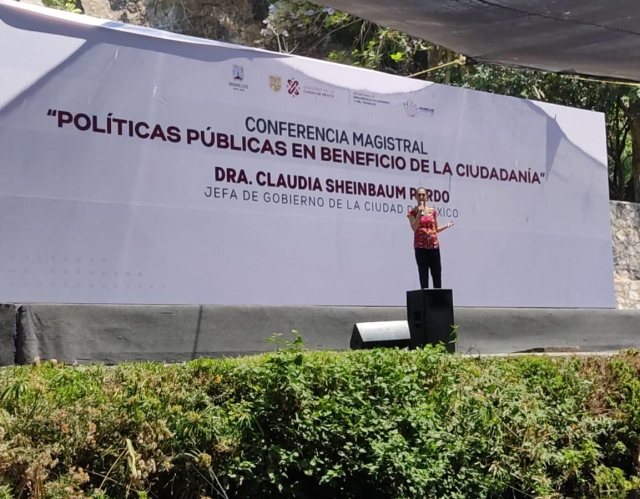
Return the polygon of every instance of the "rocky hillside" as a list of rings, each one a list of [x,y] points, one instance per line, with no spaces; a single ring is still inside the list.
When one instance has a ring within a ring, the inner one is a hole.
[[[152,27],[199,37],[251,46],[255,46],[260,38],[259,32],[263,25],[261,21],[267,17],[267,0],[75,0],[78,10],[90,16],[105,19]],[[43,5],[43,0],[19,0],[28,3]],[[56,0],[44,0],[44,5],[49,5]]]

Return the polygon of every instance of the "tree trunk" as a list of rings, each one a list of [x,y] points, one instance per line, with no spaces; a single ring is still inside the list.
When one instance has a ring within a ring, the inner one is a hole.
[[[632,116],[631,123],[630,132],[632,143],[632,184],[633,202],[640,203],[640,116]]]
[[[450,85],[451,80],[452,68],[453,67],[449,66],[446,69],[445,77],[444,82],[445,85]],[[446,63],[451,63],[453,60],[454,54],[451,50],[447,50],[447,54]]]
[[[625,191],[626,186],[625,177],[624,165],[621,158],[618,158],[616,162],[617,187],[617,194],[616,199],[619,200],[624,201]]]

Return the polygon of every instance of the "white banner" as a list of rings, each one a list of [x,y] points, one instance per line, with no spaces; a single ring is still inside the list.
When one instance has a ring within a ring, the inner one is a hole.
[[[614,307],[614,297],[604,116],[597,113],[438,85],[325,62],[222,44],[12,3],[0,0],[0,115],[0,302],[404,306],[406,290],[419,288],[412,233],[406,214],[416,186],[426,187],[441,226],[452,220],[456,225],[440,234],[444,288],[453,288],[455,305],[493,307]]]

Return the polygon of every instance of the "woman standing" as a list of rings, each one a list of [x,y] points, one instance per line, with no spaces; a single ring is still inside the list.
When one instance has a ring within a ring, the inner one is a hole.
[[[453,222],[449,222],[446,226],[439,227],[436,210],[426,206],[427,194],[426,189],[422,188],[417,188],[416,195],[417,206],[408,211],[407,215],[414,233],[414,242],[415,256],[418,267],[420,283],[422,289],[429,287],[429,270],[433,279],[434,288],[441,288],[441,263],[438,234],[449,227],[453,226]]]

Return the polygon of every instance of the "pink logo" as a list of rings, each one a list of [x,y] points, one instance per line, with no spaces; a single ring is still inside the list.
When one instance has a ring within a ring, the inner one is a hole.
[[[287,90],[290,95],[294,96],[294,97],[299,95],[300,94],[299,87],[299,83],[297,80],[293,79],[289,79],[287,82]]]

